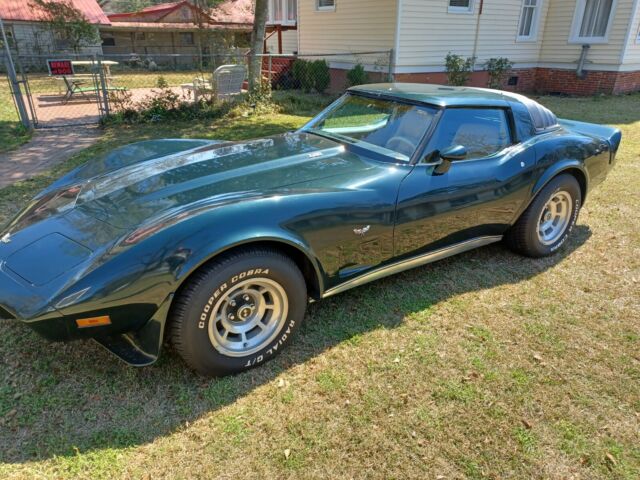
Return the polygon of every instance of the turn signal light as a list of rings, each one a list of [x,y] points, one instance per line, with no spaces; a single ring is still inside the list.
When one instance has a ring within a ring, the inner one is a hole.
[[[98,317],[94,317],[81,319],[77,319],[76,321],[78,328],[83,328],[103,326],[111,324],[111,320],[109,316],[100,316]]]

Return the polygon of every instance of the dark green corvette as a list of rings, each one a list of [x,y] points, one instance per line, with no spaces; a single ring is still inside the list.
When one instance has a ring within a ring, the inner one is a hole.
[[[285,348],[303,319],[308,299],[320,299],[378,278],[503,239],[513,250],[532,257],[550,255],[563,245],[591,188],[601,182],[612,167],[622,137],[618,129],[561,119],[530,99],[505,92],[412,84],[381,84],[355,87],[297,132],[246,142],[159,140],[125,146],[74,170],[42,192],[0,232],[0,317],[20,320],[51,340],[91,337],[131,365],[149,365],[157,359],[164,339],[169,339],[190,366],[205,374],[232,374],[265,362]]]

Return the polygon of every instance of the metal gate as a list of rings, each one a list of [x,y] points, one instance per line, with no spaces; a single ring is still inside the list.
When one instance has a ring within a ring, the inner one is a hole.
[[[102,64],[98,57],[75,55],[53,56],[19,55],[14,57],[19,85],[20,84],[32,125],[36,128],[41,128],[86,125],[99,123],[108,109]],[[70,70],[57,72],[50,67],[57,64],[68,65]]]

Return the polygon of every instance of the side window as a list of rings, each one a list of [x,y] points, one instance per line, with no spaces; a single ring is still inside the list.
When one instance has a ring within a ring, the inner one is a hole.
[[[428,154],[429,161],[435,161],[438,152],[452,146],[463,145],[467,150],[469,159],[486,157],[494,154],[502,150],[511,144],[510,132],[505,111],[501,109],[484,109],[450,108],[445,111],[431,140],[426,150]]]

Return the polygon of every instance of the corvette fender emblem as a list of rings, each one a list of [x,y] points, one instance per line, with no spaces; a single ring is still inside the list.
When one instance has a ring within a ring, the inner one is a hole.
[[[0,237],[0,242],[7,244],[11,242],[11,235],[10,233],[6,233],[1,239]]]
[[[367,233],[368,233],[370,229],[370,225],[366,225],[365,227],[353,229],[353,231],[356,235],[363,236]]]

